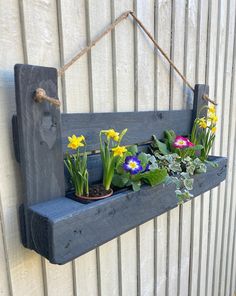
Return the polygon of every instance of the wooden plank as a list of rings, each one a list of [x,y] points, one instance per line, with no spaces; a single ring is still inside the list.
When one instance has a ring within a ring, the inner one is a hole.
[[[18,165],[15,161],[12,146],[12,142],[11,119],[16,110],[15,103],[13,62],[25,62],[21,36],[22,29],[19,11],[19,2],[14,0],[10,2],[0,1],[0,18],[1,22],[0,29],[0,39],[1,43],[0,52],[0,65],[1,69],[0,82],[0,128],[1,132],[0,181],[2,209],[2,221],[4,224],[4,236],[6,252],[9,262],[9,273],[5,272],[12,287],[7,296],[12,294],[19,295],[32,295],[39,296],[43,295],[43,287],[41,261],[40,257],[23,248],[20,242],[18,216],[18,208],[23,198],[22,189],[21,178]],[[1,276],[4,280],[4,275],[1,271]]]
[[[153,77],[154,71],[154,56],[153,52],[154,48],[152,44],[142,30],[137,28],[136,44],[137,54],[137,66],[136,82],[137,92],[136,96],[137,102],[137,110],[142,111],[153,110],[154,106],[154,81]],[[138,18],[143,22],[144,22],[146,27],[151,34],[154,34],[154,0],[151,0],[147,2],[139,1],[135,0],[135,11]]]
[[[225,279],[226,277],[225,286],[225,293],[230,293],[230,285],[231,275],[230,277],[231,269],[232,256],[233,240],[233,236],[234,228],[233,224],[235,212],[236,200],[234,197],[234,193],[235,187],[234,188],[235,178],[235,170],[233,169],[235,166],[236,154],[234,145],[235,141],[236,134],[235,125],[236,124],[235,120],[235,116],[232,116],[236,111],[236,105],[234,100],[235,90],[236,76],[234,71],[236,63],[236,38],[234,38],[234,43],[232,67],[231,86],[230,103],[231,107],[230,114],[231,112],[231,120],[234,122],[230,124],[230,129],[229,136],[230,142],[228,154],[232,161],[232,173],[228,173],[228,180],[229,178],[227,190],[230,197],[230,202],[229,223],[228,232],[227,251],[226,272]],[[236,21],[235,19],[234,30],[236,30]]]
[[[112,44],[115,57],[115,66],[113,63],[113,70],[116,74],[115,75],[114,86],[116,86],[116,90],[114,90],[114,95],[116,91],[116,104],[114,100],[115,110],[119,112],[134,111],[134,47],[133,38],[134,30],[131,18],[126,20],[125,20],[115,29],[114,34],[114,39]],[[133,0],[121,0],[119,1],[113,1],[112,6],[114,19],[118,17],[125,11],[129,10],[133,10]]]
[[[48,258],[51,262],[61,264],[66,262],[102,244],[142,223],[171,209],[177,206],[177,200],[174,190],[174,185],[172,184],[167,186],[161,185],[154,187],[144,186],[140,192],[136,192],[130,191],[117,194],[108,199],[94,203],[85,205],[63,197],[58,199],[38,204],[31,207],[27,210],[32,227],[32,239],[28,247],[32,248]],[[213,158],[219,164],[218,168],[209,167],[207,173],[194,176],[195,186],[193,190],[194,197],[218,185],[225,177],[227,164],[225,158]]]
[[[136,296],[137,294],[137,271],[136,260],[137,256],[136,239],[136,228],[125,233],[120,237],[121,245],[121,260],[122,286],[122,290],[121,295],[127,296],[131,295]]]
[[[61,21],[60,25],[61,29],[61,46],[63,49],[63,60],[67,62],[78,52],[87,45],[86,26],[86,21],[85,2],[81,0],[77,1],[75,0],[68,5],[65,1],[60,1],[60,9]],[[80,59],[67,70],[64,75],[65,81],[66,107],[67,112],[83,112],[85,113],[90,111],[89,94],[88,62],[88,57],[85,55]]]
[[[209,208],[209,192],[205,192],[204,196],[199,197],[200,203],[200,211],[199,222],[198,226],[200,227],[199,232],[199,255],[197,281],[197,295],[205,295],[206,277],[207,248],[208,242],[208,230]],[[196,62],[195,69],[196,81],[199,83],[205,83],[206,71],[206,57],[207,39],[208,5],[208,1],[198,1],[197,18],[196,54]],[[198,112],[202,106],[208,102],[202,100],[198,107]],[[209,94],[209,87],[205,91],[206,94]]]
[[[133,38],[134,30],[132,21],[127,19],[116,28],[112,34],[113,39],[112,43],[113,57],[113,88],[114,110],[119,112],[126,111],[134,111],[134,42]],[[119,286],[119,293],[123,296],[137,296],[137,269],[136,258],[137,254],[136,245],[136,229],[133,229],[118,238],[118,254]],[[126,10],[133,10],[133,0],[123,0],[119,1],[112,1],[111,7],[112,19],[114,19]]]
[[[91,51],[90,60],[90,77],[91,81],[90,88],[90,103],[93,107],[92,112],[109,112],[114,111],[115,104],[114,97],[114,78],[112,68],[113,64],[112,55],[112,41],[111,34],[107,34]],[[118,295],[119,288],[118,277],[118,269],[117,262],[118,264],[117,239],[112,242],[114,243],[110,243],[97,250],[98,287],[98,294]],[[95,1],[88,1],[86,5],[87,21],[87,28],[88,40],[92,40],[98,34],[110,23],[112,18],[111,11],[111,1],[106,0],[97,5]],[[110,278],[112,279],[108,286],[108,277],[103,277],[102,271],[109,270],[110,272]],[[107,254],[113,254],[113,260],[108,259]],[[99,136],[97,133],[95,137]],[[90,126],[91,122],[87,125]]]
[[[218,131],[216,134],[215,142],[214,153],[220,153],[221,146],[223,141],[227,141],[227,138],[221,133],[221,129],[223,112],[223,86],[224,76],[225,54],[225,47],[219,45],[221,44],[225,44],[226,38],[227,9],[228,3],[219,2],[218,12],[217,33],[217,41],[216,45],[218,49],[216,57],[216,67],[215,71],[216,75],[216,79],[215,92],[216,98],[219,104],[217,107],[217,113],[219,117],[218,126]],[[216,232],[214,254],[215,259],[214,263],[213,286],[213,293],[216,294],[220,293],[219,289],[220,273],[220,260],[217,259],[221,257],[221,247],[223,224],[224,200],[223,198],[222,200],[224,189],[225,184],[221,184],[223,185],[218,188],[217,197],[218,201],[217,206],[217,220],[214,222],[217,223]]]
[[[180,110],[171,112],[167,111],[134,112],[102,113],[76,114],[62,114],[62,139],[63,151],[67,151],[68,135],[73,134],[82,134],[86,137],[87,143],[87,148],[89,151],[99,149],[99,132],[103,129],[113,128],[119,131],[128,127],[128,131],[122,142],[124,145],[140,143],[150,141],[152,135],[155,134],[159,138],[163,138],[163,134],[164,130],[171,129],[174,125],[176,133],[184,135],[189,134],[191,128],[192,110]]]
[[[62,151],[60,145],[56,145],[60,140],[61,135],[60,122],[60,111],[46,102],[39,104],[34,101],[33,97],[35,90],[39,87],[43,88],[50,97],[57,97],[57,73],[56,69],[43,67],[24,65],[17,64],[15,68],[16,100],[17,108],[17,115],[21,164],[23,177],[25,185],[25,205],[32,205],[40,201],[52,199],[56,197],[64,195],[64,183],[62,155]],[[34,142],[32,146],[32,138]],[[40,174],[43,170],[44,174]]]
[[[60,1],[61,29],[61,40],[63,51],[63,57],[66,62],[88,43],[86,16],[86,6],[85,1],[80,0],[78,1],[73,1],[70,6],[64,1]],[[64,76],[65,80],[66,108],[66,112],[83,112],[85,113],[91,111],[90,93],[89,76],[89,66],[88,55],[85,55],[66,71]],[[73,262],[74,294],[77,295],[97,295],[97,281],[96,258],[96,251],[94,250],[83,256],[82,256]]]
[[[173,1],[172,13],[171,30],[172,34],[171,35],[172,42],[168,42],[171,44],[171,58],[175,64],[182,73],[184,72],[184,61],[185,57],[184,53],[185,47],[185,37],[186,31],[185,25],[186,3],[184,0],[180,0],[176,1]],[[170,105],[172,109],[177,109],[184,106],[183,91],[183,87],[184,85],[182,80],[176,73],[173,68],[171,68],[170,77],[171,86],[170,91],[170,97],[171,103]],[[169,29],[167,34],[169,36]],[[170,2],[172,1],[167,1]]]
[[[154,219],[154,268],[154,295],[165,295],[167,282],[167,258],[168,254],[167,247],[167,215],[166,213]],[[170,106],[170,64],[160,55],[159,51],[155,50],[154,87],[154,99],[155,97],[154,106],[154,110],[168,110]],[[171,29],[171,23],[172,5],[171,1],[155,1],[154,30],[155,38],[160,45],[170,57],[172,32]]]
[[[2,212],[2,208],[1,195],[0,196],[0,271],[1,275],[0,280],[0,295],[5,296],[12,294],[12,290],[10,274],[8,257],[6,245],[6,240],[4,236],[4,229]]]
[[[178,283],[178,295],[184,296],[188,296],[188,288],[189,282],[185,280],[189,277],[190,250],[190,242],[191,234],[190,236],[191,228],[191,203],[185,203],[185,204],[181,206],[179,216],[180,223],[179,224],[179,251],[178,258],[179,256],[178,269],[179,276]]]
[[[235,112],[235,104],[233,100],[231,91],[232,81],[232,67],[234,55],[233,52],[234,48],[235,28],[235,13],[232,12],[235,11],[235,1],[229,1],[229,4],[227,8],[226,23],[225,57],[225,63],[224,68],[225,78],[223,84],[222,113],[221,136],[223,140],[221,144],[220,153],[222,155],[229,155],[229,163],[228,176],[226,180],[225,185],[222,189],[221,196],[225,196],[225,199],[223,213],[223,223],[221,245],[221,250],[219,281],[219,294],[223,295],[226,293],[225,288],[227,279],[226,278],[226,266],[227,256],[228,232],[229,226],[232,222],[229,220],[230,216],[230,212],[231,186],[228,185],[232,183],[232,176],[233,170],[232,166],[233,162],[233,150],[234,142],[232,142],[232,138],[234,135],[235,117],[233,111]]]
[[[155,237],[156,241],[156,245],[155,250],[156,248],[155,261],[156,261],[155,266],[156,269],[155,274],[155,280],[156,284],[155,289],[155,295],[165,295],[166,285],[166,268],[167,246],[167,214],[165,213],[156,218],[156,230],[155,228],[156,233]]]
[[[196,60],[197,52],[196,48],[197,42],[197,24],[198,2],[200,1],[194,0],[190,0],[187,4],[186,10],[185,27],[186,32],[185,39],[185,49],[184,53],[185,57],[184,62],[184,74],[188,79],[188,81],[192,84],[196,83],[195,77],[196,79]],[[192,106],[193,100],[193,93],[191,89],[190,89],[186,86],[184,89],[184,106],[190,108],[188,107]]]
[[[207,52],[206,75],[206,81],[209,85],[210,93],[210,97],[216,97],[215,88],[216,82],[217,84],[215,72],[216,66],[216,60],[217,48],[216,44],[217,36],[217,30],[218,16],[217,16],[219,8],[218,7],[218,3],[212,2],[214,1],[209,1],[208,16],[208,29]],[[207,260],[206,283],[206,295],[212,295],[214,268],[214,252],[216,229],[216,225],[217,217],[216,219],[217,211],[217,189],[215,189],[210,193],[209,208],[209,218],[208,239]]]
[[[173,210],[169,212],[168,213],[168,221],[167,219],[168,224],[167,235],[168,233],[167,242],[168,246],[167,247],[168,256],[167,265],[167,285],[166,287],[167,295],[177,295],[178,289],[178,260],[179,248],[178,243],[174,244],[171,243],[174,242],[178,242],[179,240],[179,207],[178,207]]]
[[[75,273],[77,285],[76,286],[77,290],[76,291],[77,294],[82,296],[93,295],[95,296],[98,295],[97,280],[97,270],[96,266],[97,262],[96,254],[95,250],[93,250],[75,260]]]
[[[101,291],[101,295],[119,295],[118,270],[118,258],[117,253],[118,255],[117,244],[117,240],[115,237],[115,239],[108,242],[100,247],[99,247],[100,269]],[[112,264],[111,261],[111,257],[112,259]]]
[[[155,82],[155,106],[157,110],[165,110],[169,109],[170,103],[169,104],[170,95],[170,91],[169,87],[170,83],[170,66],[169,64],[158,51],[155,51],[155,78],[154,76]],[[171,35],[171,1],[155,1],[155,14],[156,12],[155,21],[155,37],[158,43],[170,57]],[[165,31],[162,29],[165,28]]]
[[[134,87],[136,88],[136,110],[141,111],[153,110],[154,106],[154,81],[153,77],[154,71],[154,55],[153,53],[154,49],[153,45],[144,33],[143,31],[136,27],[135,45],[136,47],[136,78]],[[154,225],[153,220],[139,226],[137,230],[137,295],[152,295],[154,291]],[[135,12],[137,16],[145,25],[148,30],[152,34],[154,34],[154,0],[145,3],[141,1],[134,1],[135,5]]]

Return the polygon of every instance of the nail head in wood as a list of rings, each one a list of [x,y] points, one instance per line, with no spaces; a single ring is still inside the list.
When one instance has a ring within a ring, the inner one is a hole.
[[[59,100],[55,98],[52,98],[48,96],[47,95],[45,90],[41,88],[37,88],[35,92],[34,99],[37,103],[40,103],[44,101],[48,101],[51,104],[57,108],[59,108],[61,104]]]

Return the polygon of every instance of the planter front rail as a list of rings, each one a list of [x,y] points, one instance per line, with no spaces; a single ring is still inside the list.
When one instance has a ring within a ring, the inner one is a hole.
[[[53,68],[25,65],[15,65],[17,116],[13,118],[13,131],[16,156],[20,163],[24,185],[24,202],[20,209],[21,233],[24,246],[33,250],[45,257],[52,263],[64,264],[129,230],[177,206],[178,201],[175,195],[175,188],[174,184],[153,187],[143,186],[139,192],[124,190],[107,199],[88,204],[83,204],[72,199],[71,187],[64,173],[63,156],[66,150],[67,136],[72,134],[85,135],[88,151],[97,151],[99,147],[98,133],[102,129],[114,128],[118,131],[128,127],[128,132],[124,140],[124,145],[141,144],[143,148],[150,140],[151,135],[155,134],[158,138],[162,138],[165,129],[174,129],[178,135],[189,135],[192,125],[198,111],[205,102],[202,98],[203,94],[208,94],[208,85],[196,85],[194,95],[194,106],[192,110],[136,112],[114,113],[63,114],[48,102],[36,103],[33,98],[36,88],[43,88],[50,97],[57,98],[57,71]],[[226,178],[227,164],[227,159],[223,157],[211,157],[218,164],[218,168],[208,167],[207,173],[194,176],[194,188],[191,193],[196,196],[205,192],[219,185]],[[90,179],[92,183],[100,181],[102,176],[101,163],[99,155],[94,153],[89,157],[88,164]]]

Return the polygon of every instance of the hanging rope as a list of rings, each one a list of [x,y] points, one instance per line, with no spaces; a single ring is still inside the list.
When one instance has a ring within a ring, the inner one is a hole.
[[[180,71],[173,62],[164,51],[158,44],[154,38],[144,25],[136,16],[133,11],[127,11],[122,14],[113,22],[107,27],[105,31],[104,31],[93,40],[88,46],[84,48],[67,63],[62,67],[58,70],[58,76],[60,76],[64,75],[66,70],[72,65],[80,58],[89,51],[90,51],[92,47],[96,45],[102,38],[113,30],[121,21],[125,19],[126,19],[130,14],[133,18],[139,25],[152,42],[154,45],[174,69],[176,72],[182,79],[187,86],[194,92],[194,90],[193,86],[189,83],[187,79]],[[203,98],[203,99],[212,103],[212,104],[217,105],[217,103],[210,99],[208,95],[204,93]]]

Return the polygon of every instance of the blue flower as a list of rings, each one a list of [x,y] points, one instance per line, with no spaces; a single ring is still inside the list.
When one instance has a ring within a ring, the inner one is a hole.
[[[136,157],[134,156],[127,156],[123,165],[123,169],[131,174],[136,174],[142,171],[143,169],[140,163],[142,162]]]

